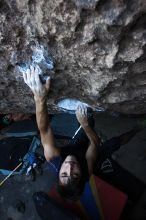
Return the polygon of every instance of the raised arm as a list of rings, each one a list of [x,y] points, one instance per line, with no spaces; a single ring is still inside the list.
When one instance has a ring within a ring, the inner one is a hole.
[[[30,88],[33,93],[36,106],[36,114],[37,124],[40,132],[42,145],[43,145],[45,158],[49,161],[55,157],[59,156],[60,152],[58,148],[55,147],[55,143],[53,134],[51,128],[49,120],[49,117],[47,109],[47,95],[49,91],[50,87],[50,78],[48,77],[45,84],[42,84],[42,83],[39,76],[40,70],[39,66],[34,66],[36,67],[30,66],[30,70],[29,68],[26,73],[23,73],[23,77],[25,82]]]
[[[87,108],[86,106],[82,104],[83,105],[79,105],[76,112],[76,116],[81,126],[84,130],[90,142],[86,153],[87,164],[88,164],[89,175],[91,175],[93,172],[94,165],[96,160],[98,156],[98,147],[100,143],[100,139],[99,138],[95,132],[90,126],[88,122],[87,112]]]

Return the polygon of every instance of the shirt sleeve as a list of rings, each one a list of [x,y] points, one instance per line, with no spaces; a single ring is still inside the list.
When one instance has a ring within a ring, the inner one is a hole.
[[[54,160],[47,161],[49,170],[53,173],[57,175],[59,172],[59,171],[61,164],[61,156],[59,156],[53,159]]]
[[[121,145],[120,142],[120,138],[118,137],[115,137],[111,138],[111,139],[104,142],[100,149],[101,156],[107,158],[105,157],[109,157],[113,154],[112,153],[119,149]]]

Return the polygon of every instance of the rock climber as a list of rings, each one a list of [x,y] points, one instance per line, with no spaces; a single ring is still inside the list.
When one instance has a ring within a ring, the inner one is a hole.
[[[60,195],[67,199],[74,200],[78,199],[78,198],[83,191],[85,183],[89,180],[90,176],[94,173],[122,190],[128,194],[131,198],[136,200],[140,195],[145,186],[144,184],[114,161],[112,157],[112,153],[120,148],[124,144],[125,144],[138,132],[143,128],[141,127],[137,127],[130,131],[117,137],[115,137],[101,144],[100,139],[94,130],[94,122],[93,115],[91,109],[82,104],[77,107],[76,114],[77,119],[81,126],[81,128],[67,146],[59,148],[55,146],[55,141],[52,130],[50,124],[48,112],[47,107],[47,99],[50,88],[51,80],[49,76],[44,84],[42,83],[40,77],[40,69],[38,65],[32,66],[23,73],[23,77],[25,82],[29,87],[33,93],[36,107],[36,114],[37,124],[40,132],[41,140],[44,150],[44,154],[47,161],[49,169],[57,175],[58,179],[57,188]]]

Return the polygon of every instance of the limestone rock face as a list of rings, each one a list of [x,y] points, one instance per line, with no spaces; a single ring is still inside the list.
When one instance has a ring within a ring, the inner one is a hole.
[[[32,54],[32,47],[43,45],[54,60],[55,66],[54,77],[50,94],[48,101],[48,108],[51,111],[57,110],[56,101],[62,98],[75,98],[96,107],[100,106],[105,109],[128,114],[141,114],[146,113],[146,0],[45,0],[0,0],[0,77],[0,109],[3,113],[12,112],[34,112],[35,108],[32,94],[28,87],[24,84],[22,76],[16,68],[17,64],[30,61]]]

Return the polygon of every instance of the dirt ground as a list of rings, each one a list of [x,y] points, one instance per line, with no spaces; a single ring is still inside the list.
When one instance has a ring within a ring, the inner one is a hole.
[[[24,176],[19,176],[11,177],[0,189],[0,220],[38,220],[40,219],[37,214],[32,200],[32,196],[34,192],[41,191],[48,192],[51,187],[55,181],[54,177],[49,173],[46,162],[43,166],[43,171],[44,171],[42,176],[37,176],[36,181],[32,182],[26,182]],[[113,158],[121,165],[141,180],[146,183],[146,129],[137,134],[128,144],[124,145],[121,149],[114,153]],[[135,126],[138,121],[144,120],[144,117],[138,118],[119,116],[115,115],[115,116],[103,113],[96,114],[96,130],[101,132],[106,138],[110,138],[118,135],[127,131]],[[140,200],[132,211],[127,214],[127,220],[146,220],[146,191],[142,196]],[[23,201],[25,204],[25,212],[23,213],[19,212],[16,208],[17,201]],[[1,174],[0,179],[1,180],[4,178]]]

